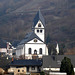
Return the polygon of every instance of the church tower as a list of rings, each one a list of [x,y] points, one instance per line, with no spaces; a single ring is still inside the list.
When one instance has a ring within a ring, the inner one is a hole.
[[[36,15],[34,19],[34,24],[32,28],[35,34],[44,42],[45,42],[45,23],[44,18],[41,13],[40,10],[39,10]]]

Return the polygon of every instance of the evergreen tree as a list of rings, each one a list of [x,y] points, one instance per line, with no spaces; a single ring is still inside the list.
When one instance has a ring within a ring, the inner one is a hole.
[[[70,59],[66,57],[65,56],[61,63],[60,72],[66,72],[67,74],[68,75],[74,75],[73,65],[72,64]]]

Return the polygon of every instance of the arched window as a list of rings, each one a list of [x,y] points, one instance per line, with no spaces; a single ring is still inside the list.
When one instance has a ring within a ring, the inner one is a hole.
[[[39,54],[42,54],[42,48],[39,49]]]
[[[39,33],[39,30],[37,30],[37,33]]]
[[[29,52],[27,53],[31,54],[31,48],[29,48]]]
[[[40,33],[42,33],[42,30],[40,30]]]
[[[41,27],[41,24],[39,22],[38,27]]]
[[[34,54],[37,54],[37,50],[34,50]]]

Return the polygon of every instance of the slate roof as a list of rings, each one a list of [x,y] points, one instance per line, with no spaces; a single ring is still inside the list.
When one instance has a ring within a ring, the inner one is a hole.
[[[30,32],[32,33],[27,34],[25,38],[19,43],[19,45],[24,44],[30,41],[35,38],[36,38],[42,42],[43,42],[34,32]]]
[[[42,66],[42,60],[13,60],[15,61],[11,62],[10,66]]]
[[[24,46],[25,45],[18,45],[16,48],[16,50],[22,49]]]
[[[19,40],[15,40],[12,42],[12,46],[16,47],[20,42]]]
[[[45,21],[43,16],[42,15],[40,10],[39,10],[36,15],[33,21],[34,21],[34,23],[33,27],[35,27],[35,26],[39,20],[43,23],[44,27],[45,25]]]
[[[48,67],[55,68],[60,68],[61,62],[64,57],[66,57],[70,58],[73,65],[75,68],[75,55],[52,55],[48,56],[44,56],[43,59],[43,67],[46,68],[50,68]]]

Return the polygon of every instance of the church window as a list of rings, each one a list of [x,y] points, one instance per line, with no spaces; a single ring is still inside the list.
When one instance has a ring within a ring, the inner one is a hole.
[[[34,54],[37,54],[37,50],[34,50]]]
[[[39,33],[39,30],[37,30],[37,33]]]
[[[41,24],[39,22],[38,27],[41,27]]]
[[[39,49],[39,54],[42,54],[42,48]]]
[[[34,42],[37,42],[37,39],[34,39]]]
[[[29,54],[31,54],[31,48],[29,48]]]
[[[42,30],[39,31],[42,33]]]

